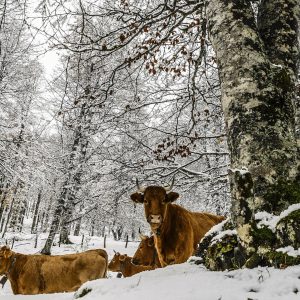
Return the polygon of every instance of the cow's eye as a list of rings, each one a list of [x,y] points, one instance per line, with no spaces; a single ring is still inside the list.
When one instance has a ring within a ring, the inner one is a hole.
[[[149,201],[145,199],[144,202],[146,205],[149,205]]]

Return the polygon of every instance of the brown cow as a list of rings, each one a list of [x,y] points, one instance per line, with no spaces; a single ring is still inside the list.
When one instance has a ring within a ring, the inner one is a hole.
[[[135,253],[132,259],[132,263],[136,265],[153,266],[157,268],[157,267],[161,267],[158,257],[156,249],[154,243],[154,238],[153,236],[149,237],[148,236],[140,235],[141,239],[141,241],[138,248]]]
[[[71,292],[77,290],[83,283],[87,281],[106,277],[108,259],[106,251],[100,249],[90,250],[82,253],[74,254],[52,256],[44,255],[26,255],[14,252],[4,245],[0,250],[0,275],[4,275],[8,277],[14,294],[19,294],[30,295],[44,293]]]
[[[191,212],[182,207],[171,203],[179,197],[179,194],[171,191],[172,187],[166,188],[155,186],[150,186],[141,190],[137,181],[138,191],[130,196],[135,203],[144,203],[145,215],[147,220],[151,227],[154,237],[155,246],[161,266],[163,267],[170,264],[186,262],[189,257],[195,253],[198,244],[208,230],[225,219],[223,216],[218,216],[207,213],[201,213]]]
[[[125,254],[121,255],[121,254],[117,252],[114,256],[112,260],[110,262],[108,266],[108,270],[114,272],[121,272],[124,277],[129,277],[133,275],[144,271],[152,270],[155,268],[152,266],[144,266],[136,265],[132,264],[131,259],[132,261],[132,257],[130,257]]]

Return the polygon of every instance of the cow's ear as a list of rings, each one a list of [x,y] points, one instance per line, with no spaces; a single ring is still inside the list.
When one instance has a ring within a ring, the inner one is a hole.
[[[10,258],[12,256],[12,252],[9,247],[5,246],[3,247],[2,248],[3,254],[4,258]]]
[[[142,240],[146,240],[148,237],[146,235],[140,234],[140,239]]]
[[[176,200],[179,196],[179,194],[175,192],[171,192],[167,193],[165,202],[172,202]]]
[[[133,201],[137,203],[143,203],[144,201],[144,195],[140,193],[135,193],[130,196]]]

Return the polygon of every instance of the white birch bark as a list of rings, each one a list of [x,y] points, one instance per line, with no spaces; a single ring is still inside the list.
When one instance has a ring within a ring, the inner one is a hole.
[[[295,74],[297,58],[299,54],[299,48],[296,41],[297,37],[298,24],[293,21],[298,7],[296,0],[290,0],[262,1],[259,17],[259,24],[257,25],[250,2],[245,0],[210,0],[207,4],[210,38],[216,54],[222,93],[222,106],[224,111],[228,137],[228,143],[231,154],[231,169],[232,215],[233,221],[237,229],[239,238],[247,253],[256,252],[255,242],[251,234],[254,212],[265,210],[271,213],[278,214],[291,204],[289,198],[271,201],[270,193],[282,186],[294,186],[300,180],[299,173],[299,161],[297,145],[295,135],[295,115],[293,101],[295,86]],[[289,33],[280,35],[280,28],[274,33],[274,24],[280,19],[281,29],[285,32],[288,27]],[[274,41],[272,47],[265,47],[270,41]],[[271,16],[276,11],[280,18]],[[275,8],[280,2],[282,10]]]

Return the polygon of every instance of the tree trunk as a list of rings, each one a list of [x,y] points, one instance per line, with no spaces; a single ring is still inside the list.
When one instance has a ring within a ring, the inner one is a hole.
[[[71,224],[66,224],[67,220],[69,220],[69,216],[68,218],[64,218],[62,223],[64,224],[61,226],[60,235],[59,239],[62,244],[72,244],[71,240],[69,239],[70,229]]]
[[[4,188],[4,184],[2,188],[1,187],[0,202],[0,221],[1,221],[5,208],[7,197],[8,195],[9,183],[6,183]]]
[[[56,208],[54,212],[53,219],[51,225],[49,234],[45,244],[42,250],[41,251],[42,254],[50,255],[51,253],[51,249],[54,239],[59,227],[60,222],[64,204],[64,199],[62,198],[61,197],[58,201]]]
[[[2,236],[0,237],[4,238],[6,232],[8,227],[9,222],[11,218],[11,215],[13,210],[15,198],[13,196],[11,203],[9,211],[7,215],[7,216],[4,228],[2,234]]]
[[[50,213],[52,209],[53,198],[50,198],[49,204],[45,213],[45,218],[43,231],[41,232],[46,232],[48,230],[49,224]]]
[[[24,223],[24,219],[26,214],[26,204],[24,201],[24,205],[21,209],[19,217],[19,232],[22,232]]]
[[[210,245],[207,250],[206,264],[213,269],[235,268],[243,265],[253,267],[262,264],[278,266],[287,260],[287,255],[276,256],[276,249],[290,245],[296,247],[300,245],[300,235],[295,233],[300,229],[300,207],[294,205],[293,220],[286,219],[286,223],[279,225],[272,231],[269,227],[258,225],[259,212],[265,212],[271,215],[278,215],[292,205],[300,203],[300,183],[299,154],[295,134],[295,116],[294,105],[297,64],[299,49],[297,42],[298,26],[296,16],[297,0],[262,0],[259,9],[257,24],[250,1],[242,0],[223,1],[219,0],[212,0],[208,3],[209,27],[211,41],[216,54],[222,93],[222,105],[227,126],[228,142],[231,155],[231,164],[230,179],[232,199],[232,214],[231,225],[227,224],[227,229],[236,229],[237,237],[225,235],[226,244],[233,248],[225,255],[235,259],[236,264],[228,265],[229,257],[225,264],[212,262],[217,257],[223,255],[222,241],[218,251],[216,246]],[[289,227],[289,241],[281,239],[282,227]],[[297,262],[299,258],[289,260],[292,265]]]
[[[91,222],[91,234],[89,235],[94,236],[95,234],[95,222],[93,219]]]
[[[41,216],[40,227],[40,232],[43,232],[44,228],[45,214],[45,212],[43,212]]]
[[[82,171],[83,166],[86,162],[87,149],[88,145],[88,138],[85,136],[87,132],[85,130],[89,131],[91,119],[91,114],[88,108],[87,103],[83,103],[80,110],[80,113],[78,117],[78,124],[74,134],[74,139],[71,154],[69,159],[68,174],[69,180],[67,185],[65,186],[67,198],[65,200],[65,211],[63,215],[60,235],[62,243],[67,244],[72,244],[68,237],[70,230],[70,224],[69,222],[72,218],[75,208],[75,204],[76,196],[78,191],[81,187],[81,180],[83,169]],[[86,122],[84,127],[82,122]]]
[[[31,229],[31,234],[36,233],[36,223],[38,215],[39,207],[41,200],[42,191],[40,190],[38,194],[37,202],[36,203],[34,212],[34,216]]]
[[[53,243],[56,232],[57,233],[60,223],[63,228],[61,230],[60,237],[60,241],[63,242],[63,240],[67,243],[71,243],[68,238],[68,230],[64,235],[64,230],[65,230],[69,229],[63,224],[62,218],[66,219],[66,213],[70,212],[69,211],[68,208],[70,204],[70,197],[69,195],[70,189],[69,185],[70,181],[71,183],[70,178],[67,178],[62,190],[62,192],[59,198],[55,209],[53,218],[49,234],[46,242],[42,251],[43,254],[50,254],[51,247]]]
[[[0,222],[1,222],[4,210],[5,210],[5,196],[4,198],[1,194],[0,207]]]
[[[9,209],[10,208],[6,207],[3,213],[1,221],[0,232],[1,233],[3,229],[6,218],[4,217],[6,216]]]
[[[82,218],[78,218],[80,219],[76,222],[74,233],[74,236],[79,236],[80,233],[81,223]],[[92,233],[93,231],[93,226],[92,228]]]

